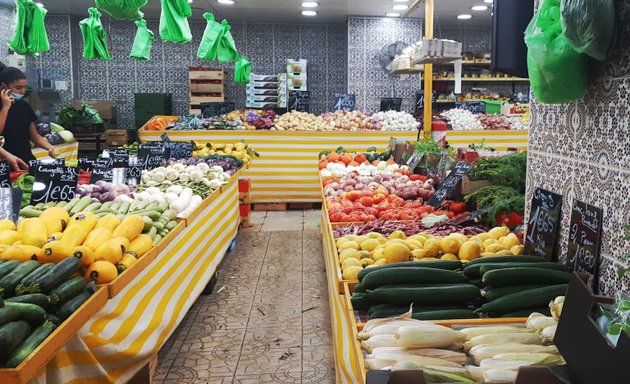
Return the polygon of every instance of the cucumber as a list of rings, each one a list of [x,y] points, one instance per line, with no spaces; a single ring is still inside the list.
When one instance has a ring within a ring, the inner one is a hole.
[[[33,208],[24,208],[20,210],[19,215],[22,217],[27,218],[31,218],[38,217],[41,215],[42,211],[37,210]]]
[[[481,295],[479,288],[471,284],[452,284],[450,285],[431,285],[427,286],[409,285],[396,285],[382,286],[372,290],[368,290],[368,298],[374,302],[405,305],[413,304],[418,305],[438,305],[464,303],[478,299]]]
[[[503,314],[489,314],[490,317],[500,317],[504,318],[511,317],[529,317],[532,313],[537,312],[542,314],[546,316],[551,316],[551,312],[548,306],[547,307],[543,307],[527,309],[523,309],[515,311],[502,313]]]
[[[9,274],[9,273],[20,265],[20,262],[16,260],[9,260],[11,261],[7,261],[4,263],[0,264],[0,278],[1,278]]]
[[[18,320],[20,316],[20,312],[16,308],[12,307],[4,307],[0,308],[0,326],[5,324],[11,322]]]
[[[29,293],[37,293],[39,292],[48,293],[59,284],[67,279],[80,268],[80,258],[74,256],[72,257],[68,257],[57,264],[49,272],[35,280],[27,289]]]
[[[118,210],[119,213],[126,214],[129,212],[129,207],[130,209],[131,203],[129,202],[121,202],[120,206]]]
[[[528,290],[503,296],[485,304],[475,311],[487,313],[502,313],[515,311],[528,308],[539,307],[546,305],[557,297],[565,295],[569,284],[560,284]]]
[[[53,268],[55,264],[53,263],[47,263],[42,265],[28,275],[16,286],[15,290],[16,294],[20,295],[24,294],[25,290],[31,284],[38,278],[42,276]]]
[[[161,215],[160,213],[154,210],[140,210],[132,213],[137,214],[143,216],[147,216],[153,221],[157,221],[160,219]]]
[[[153,226],[159,231],[163,230],[165,225],[158,221],[155,221],[154,223],[153,221]]]
[[[101,205],[101,209],[109,209],[113,203],[112,201],[107,201],[109,202],[106,202]]]
[[[118,210],[121,204],[121,202],[113,202],[111,206],[110,207],[111,210],[119,213]]]
[[[101,208],[102,204],[99,202],[94,202],[90,204],[87,207],[83,209],[83,211],[92,212],[93,212]]]
[[[362,284],[363,283],[357,283],[354,288],[352,292],[355,293],[362,293],[367,292]]]
[[[62,322],[72,315],[79,307],[91,297],[91,293],[86,290],[75,296],[64,303],[63,303],[59,309],[54,315]]]
[[[406,267],[412,267],[431,268],[451,270],[456,270],[461,269],[463,265],[461,261],[439,260],[440,261],[417,262],[403,262],[367,268],[365,268],[359,272],[358,276],[359,282],[368,274],[378,270],[394,268],[403,266]]]
[[[81,199],[75,197],[66,204],[63,208],[68,212],[70,212],[79,201]]]
[[[72,216],[82,211],[92,203],[91,196],[84,196],[75,204],[69,212],[70,215]]]
[[[482,278],[485,284],[497,287],[502,286],[534,284],[543,284],[548,285],[569,283],[572,275],[568,272],[538,268],[521,267],[511,268],[499,269],[486,272]]]
[[[469,283],[470,283],[480,288],[482,288],[486,285],[483,282],[481,278],[479,278],[471,279],[473,278],[469,279]]]
[[[177,225],[178,224],[177,221],[173,220],[171,220],[165,225],[165,229],[169,231],[173,230]]]
[[[127,215],[123,214],[118,213],[114,215],[118,218],[118,219],[122,221],[126,216]]]
[[[0,344],[3,348],[0,348],[0,361],[5,361],[6,357],[10,355],[13,350],[17,348],[20,343],[27,338],[31,331],[31,326],[25,321],[20,320],[5,324],[0,327]]]
[[[460,319],[464,319],[479,318],[479,315],[474,312],[474,310],[462,308],[459,309],[441,310],[432,311],[412,312],[412,318],[418,320],[437,320]]]
[[[146,201],[142,201],[136,206],[135,210],[137,211],[140,210],[144,210],[149,204],[149,202],[145,200]]]
[[[128,210],[128,213],[130,213],[136,210],[138,205],[140,204],[140,201],[138,200],[134,200],[131,204]]]
[[[0,295],[3,295],[5,297],[14,295],[16,286],[27,276],[34,271],[40,267],[40,263],[34,260],[30,260],[23,262],[4,277],[0,279]]]
[[[495,267],[494,269],[499,269],[501,265],[509,265],[512,267],[532,267],[552,269],[557,269],[559,268],[549,267],[549,265],[554,264],[559,266],[562,264],[547,262],[545,258],[535,257],[537,261],[511,261],[515,258],[518,258],[522,256],[500,256],[498,257],[486,257],[482,259],[496,259],[482,263],[480,262],[472,265],[472,261],[468,263],[464,269],[464,274],[471,278],[481,277],[484,274],[480,271],[483,266],[487,266],[488,270],[492,269],[489,266]],[[531,256],[523,256],[524,257],[531,258]],[[567,270],[566,269],[558,269],[560,270]]]
[[[58,326],[62,323],[61,322],[56,316],[49,313],[47,315],[47,321],[49,321]]]
[[[466,263],[466,267],[474,265],[488,263],[513,262],[522,262],[526,263],[531,262],[547,262],[548,260],[543,257],[526,255],[519,256],[491,256],[479,258],[470,261]]]
[[[157,211],[159,204],[156,202],[152,202],[143,209],[143,210],[152,211]],[[160,213],[161,216],[161,212],[157,212]]]
[[[158,231],[157,235],[161,236],[162,238],[166,236],[168,233],[168,231],[166,230],[160,230],[162,231]]]
[[[394,317],[399,316],[409,311],[409,306],[398,306],[386,304],[377,304],[370,306],[368,311],[368,315],[369,319],[375,318],[379,318]],[[436,305],[438,306],[423,306],[413,307],[413,313],[428,311],[426,312],[434,311],[453,310],[462,309],[460,305],[444,306]]]
[[[163,212],[162,217],[163,218],[169,222],[174,221],[176,218],[177,213],[176,211],[171,209],[167,209],[167,210]]]
[[[162,201],[158,203],[158,207],[155,209],[162,214],[168,209],[169,205],[166,201]]]
[[[151,227],[147,233],[147,236],[148,234],[151,238],[153,242],[157,234],[157,229],[155,227],[151,226]]]
[[[33,352],[55,329],[56,325],[49,321],[46,322],[34,330],[10,355],[4,365],[9,368],[15,368]]]
[[[375,271],[366,275],[360,282],[366,290],[374,289],[381,286],[397,284],[450,284],[467,283],[468,279],[462,274],[449,270],[445,270],[432,268],[412,267],[398,267]]]
[[[86,289],[87,283],[83,276],[76,276],[64,282],[55,288],[50,292],[49,296],[51,303],[56,304],[60,302],[64,302],[77,295]]]
[[[30,304],[34,304],[39,306],[44,309],[48,309],[52,303],[49,299],[49,297],[43,294],[39,293],[32,294],[28,294],[14,297],[6,299],[5,302],[25,303]]]
[[[27,321],[32,324],[37,325],[41,324],[45,320],[46,316],[46,311],[41,307],[35,304],[25,303],[13,302],[5,301],[5,307],[12,307],[18,310],[20,319]]]
[[[481,264],[480,272],[481,276],[488,271],[500,269],[521,267],[532,268],[539,268],[569,272],[569,268],[565,265],[553,262],[543,262],[539,263],[495,263]]]
[[[370,306],[370,302],[368,298],[368,294],[366,293],[353,293],[350,300],[352,305],[353,310],[367,310]]]
[[[517,293],[523,291],[528,290],[545,287],[545,285],[513,285],[515,286],[493,287],[489,287],[485,289],[485,295],[484,293],[485,300],[489,302],[510,294]]]
[[[153,223],[153,221],[147,216],[142,216],[144,221],[144,226],[143,231],[147,231],[152,227]]]
[[[56,202],[46,202],[48,203],[44,203],[43,208],[46,209],[53,207],[57,206],[56,205]]]
[[[155,245],[161,241],[162,237],[162,236],[158,234],[157,233],[153,239],[153,245]]]
[[[44,203],[39,203],[35,205],[34,208],[39,210],[43,210],[44,208]]]

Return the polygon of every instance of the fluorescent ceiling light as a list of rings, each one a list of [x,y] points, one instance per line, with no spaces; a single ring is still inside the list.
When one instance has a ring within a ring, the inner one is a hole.
[[[457,19],[464,20],[471,19],[472,17],[472,15],[468,14],[461,14],[457,16]]]
[[[410,0],[393,0],[396,2],[407,2]]]
[[[233,5],[234,3],[234,1],[232,0],[218,0],[219,3],[229,5]]]
[[[318,3],[313,1],[307,1],[309,2],[304,2],[302,3],[302,7],[307,8],[314,8],[318,6]]]
[[[386,16],[389,17],[400,17],[400,14],[398,13],[386,13]]]
[[[471,8],[474,11],[484,11],[488,9],[488,7],[484,5],[476,5]]]
[[[397,4],[393,6],[393,9],[396,10],[404,10],[408,9],[408,6],[404,4]]]
[[[302,15],[307,16],[316,16],[317,14],[317,12],[316,11],[308,10],[304,10],[303,12],[302,10]]]
[[[493,3],[493,0],[484,0],[484,3],[491,4]]]

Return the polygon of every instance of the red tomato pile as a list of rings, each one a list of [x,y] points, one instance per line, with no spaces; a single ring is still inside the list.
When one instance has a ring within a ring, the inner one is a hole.
[[[345,194],[341,197],[332,197],[327,199],[328,205],[329,215],[331,222],[364,222],[378,219],[385,220],[411,220],[420,219],[435,211],[433,207],[429,206],[417,201],[407,201],[395,195],[390,195],[386,192],[381,189],[374,191],[370,190],[356,191],[352,191]]]

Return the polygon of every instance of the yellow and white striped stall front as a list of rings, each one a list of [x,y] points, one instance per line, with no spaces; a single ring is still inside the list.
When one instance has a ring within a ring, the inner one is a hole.
[[[131,379],[160,349],[171,335],[212,277],[237,232],[240,221],[237,182],[233,181],[169,244],[146,269],[87,323],[47,365],[45,373],[39,376],[35,382],[39,384],[52,383],[79,384],[124,383]]]
[[[68,160],[74,160],[78,159],[78,142],[72,142],[74,143],[69,143],[57,145],[55,147],[59,154],[59,158],[62,158]],[[36,159],[40,160],[42,159],[49,158],[48,151],[40,148],[33,148],[32,152]]]
[[[341,146],[350,151],[364,151],[370,147],[376,147],[380,152],[386,148],[391,137],[403,140],[416,140],[417,132],[304,132],[282,131],[166,131],[172,141],[188,141],[193,140],[201,142],[232,143],[244,140],[260,154],[260,158],[255,160],[246,174],[252,181],[251,197],[253,202],[317,202],[321,201],[317,163],[317,155],[323,150],[330,150]],[[525,149],[527,145],[527,131],[472,131],[468,132],[448,131],[447,138],[450,144],[457,147],[464,147],[470,144],[482,144],[499,149],[516,148]],[[164,131],[149,131],[141,130],[138,137],[144,141],[159,141]]]

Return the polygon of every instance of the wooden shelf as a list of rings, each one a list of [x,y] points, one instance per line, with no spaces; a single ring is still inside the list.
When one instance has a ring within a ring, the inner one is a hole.
[[[225,86],[224,79],[225,75],[223,70],[217,69],[200,70],[196,68],[189,71],[189,114],[201,114],[200,104],[205,103],[210,103],[225,102]],[[206,96],[202,94],[215,94],[212,96]]]

